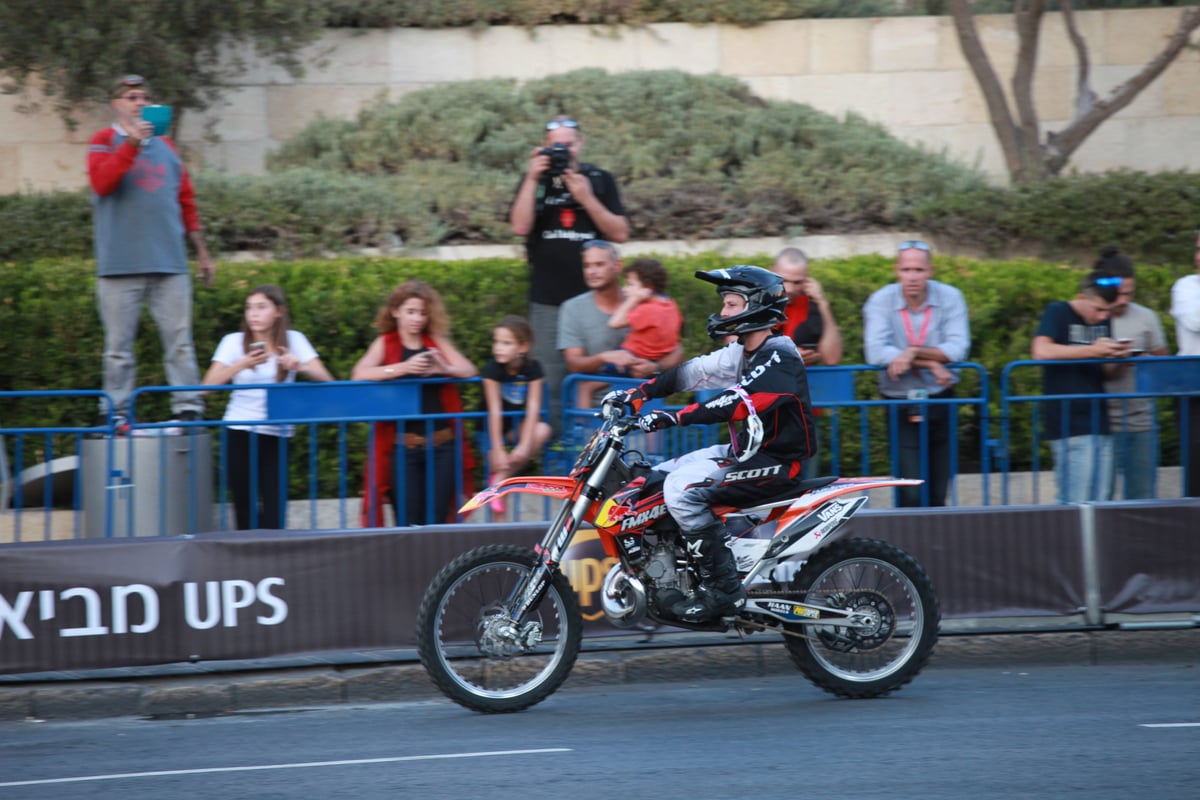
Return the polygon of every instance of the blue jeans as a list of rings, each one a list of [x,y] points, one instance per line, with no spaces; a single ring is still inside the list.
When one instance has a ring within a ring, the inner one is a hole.
[[[1155,481],[1157,469],[1157,430],[1131,432],[1121,431],[1113,434],[1116,469],[1122,475],[1123,491],[1123,499],[1134,499],[1151,498],[1155,496]],[[1115,473],[1114,472],[1113,489],[1110,493],[1115,498]]]
[[[1055,472],[1058,489],[1058,502],[1062,504],[1107,500],[1111,499],[1113,462],[1113,436],[1098,435],[1082,435],[1049,441],[1055,463]]]
[[[113,276],[97,278],[96,292],[99,312],[104,329],[103,390],[112,398],[114,413],[128,415],[129,398],[135,387],[136,373],[134,347],[144,301],[158,328],[164,354],[164,368],[169,385],[197,385],[200,381],[192,336],[192,293],[190,273]],[[198,391],[173,392],[171,407],[176,416],[185,411],[203,412],[203,401]],[[108,411],[102,402],[101,413]]]

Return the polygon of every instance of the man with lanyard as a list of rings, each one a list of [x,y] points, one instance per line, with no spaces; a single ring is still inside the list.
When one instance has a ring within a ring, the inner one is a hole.
[[[959,376],[944,365],[964,360],[971,348],[967,308],[961,291],[931,278],[933,271],[930,245],[914,240],[900,243],[894,269],[898,280],[873,293],[864,305],[864,347],[867,364],[887,368],[879,374],[879,389],[884,398],[917,401],[894,410],[899,442],[899,477],[925,478],[926,485],[900,489],[900,507],[922,506],[922,490],[928,490],[929,506],[945,506],[950,475],[951,412],[948,404],[920,405],[918,401],[951,397]],[[922,474],[922,439],[928,455],[928,474]]]
[[[567,300],[586,292],[581,255],[585,242],[596,240],[619,244],[629,239],[630,228],[613,176],[605,170],[580,161],[584,140],[578,123],[567,116],[558,116],[546,123],[543,144],[531,151],[528,167],[519,184],[510,209],[509,222],[514,234],[525,237],[530,273],[530,303],[529,318],[534,336],[533,357],[543,365],[547,387],[551,388],[548,405],[552,425],[558,431],[561,421],[559,388],[567,372],[563,356],[557,348],[560,306]]]

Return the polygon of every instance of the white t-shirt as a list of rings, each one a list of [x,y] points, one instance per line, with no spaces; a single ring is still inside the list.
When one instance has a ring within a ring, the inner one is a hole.
[[[1178,355],[1200,355],[1200,274],[1193,274],[1179,279],[1173,286],[1171,312],[1176,322]]]
[[[227,421],[248,421],[263,420],[267,418],[267,392],[263,389],[233,390],[223,418]],[[272,354],[266,361],[256,367],[242,370],[235,374],[230,381],[233,385],[276,383],[277,374],[277,358]],[[218,346],[212,360],[230,366],[245,356],[244,333],[238,332],[224,336]],[[287,349],[304,365],[319,355],[304,335],[296,330],[287,330]],[[290,437],[294,432],[294,426],[230,425],[233,429],[254,431],[259,434]],[[283,382],[294,382],[295,372],[288,371]]]

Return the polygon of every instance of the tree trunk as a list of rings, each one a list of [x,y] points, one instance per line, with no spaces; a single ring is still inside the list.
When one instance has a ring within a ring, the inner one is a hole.
[[[1019,44],[1012,84],[1015,118],[980,39],[972,17],[970,0],[947,0],[963,54],[974,75],[983,95],[1013,183],[1034,181],[1059,174],[1082,143],[1107,119],[1127,106],[1172,63],[1189,43],[1190,36],[1200,25],[1200,7],[1189,7],[1182,12],[1178,25],[1161,52],[1136,75],[1115,89],[1105,99],[1098,99],[1090,84],[1090,64],[1086,45],[1076,26],[1073,11],[1067,0],[1063,0],[1062,9],[1068,33],[1078,61],[1075,110],[1073,120],[1060,132],[1047,132],[1044,144],[1040,144],[1040,122],[1032,99],[1040,26],[1046,10],[1046,0],[1014,0],[1014,13]]]

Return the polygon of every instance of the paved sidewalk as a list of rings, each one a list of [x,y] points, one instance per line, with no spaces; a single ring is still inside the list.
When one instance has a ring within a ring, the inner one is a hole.
[[[0,721],[31,719],[91,719],[130,716],[161,717],[207,716],[268,709],[420,700],[440,698],[411,651],[395,651],[393,662],[331,665],[167,675],[173,666],[139,669],[143,673],[124,678],[25,681],[7,676],[0,684]],[[1200,667],[1200,628],[1134,631],[1130,630],[941,636],[928,669],[973,667],[994,669],[1034,666],[1090,666],[1100,664],[1157,662]],[[694,681],[744,675],[794,674],[803,682],[778,639],[741,640],[684,634],[659,636],[650,642],[587,642],[564,688],[641,682]]]

